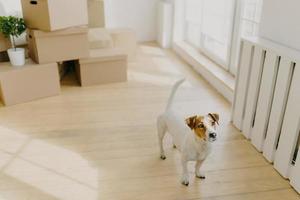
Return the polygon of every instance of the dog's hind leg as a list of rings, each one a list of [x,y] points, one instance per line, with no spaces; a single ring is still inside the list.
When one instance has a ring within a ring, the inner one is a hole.
[[[166,158],[163,146],[163,140],[166,133],[167,127],[166,122],[165,124],[164,115],[163,117],[162,115],[158,117],[157,122],[158,139],[159,143],[160,153],[160,158],[163,160],[167,159]]]

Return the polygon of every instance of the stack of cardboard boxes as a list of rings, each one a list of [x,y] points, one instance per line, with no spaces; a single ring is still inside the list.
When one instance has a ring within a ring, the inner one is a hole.
[[[88,24],[87,3],[86,0],[22,0],[23,15],[28,28],[27,37],[30,57],[36,62],[40,64],[44,63],[57,62],[82,58],[89,57],[88,38],[87,34],[89,29],[85,26]]]
[[[24,19],[28,28],[27,35],[28,46],[30,59],[27,60],[25,66],[18,68],[11,67],[8,63],[0,63],[0,82],[2,99],[5,105],[11,105],[43,97],[60,94],[60,79],[58,71],[58,64],[67,61],[74,60],[76,64],[76,71],[82,86],[88,86],[98,84],[123,81],[127,80],[127,54],[124,49],[115,48],[109,32],[102,28],[100,32],[89,31],[88,25],[91,27],[101,27],[104,23],[100,20],[104,17],[98,16],[95,9],[103,9],[103,0],[71,0],[21,0]],[[88,6],[91,11],[88,15]]]

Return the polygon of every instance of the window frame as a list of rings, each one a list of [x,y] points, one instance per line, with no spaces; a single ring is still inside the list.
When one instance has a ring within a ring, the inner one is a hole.
[[[240,46],[240,42],[242,37],[243,21],[247,20],[254,23],[254,21],[259,29],[260,20],[261,19],[250,20],[244,17],[243,12],[245,8],[245,0],[233,0],[234,7],[233,8],[232,22],[231,23],[232,29],[230,37],[230,44],[228,50],[227,61],[225,62],[217,56],[205,48],[203,46],[203,36],[199,36],[200,40],[200,45],[199,43],[200,48],[194,45],[187,41],[187,31],[188,22],[185,17],[186,15],[186,5],[185,0],[175,0],[176,3],[181,2],[181,11],[183,19],[181,21],[183,30],[182,31],[182,36],[181,40],[186,42],[201,53],[207,57],[212,61],[218,65],[223,69],[227,71],[233,76],[237,75],[238,61]],[[258,32],[259,34],[259,30],[257,28]]]
[[[230,71],[230,67],[232,50],[232,46],[234,38],[235,21],[236,15],[236,5],[239,0],[233,0],[233,9],[232,7],[233,12],[231,18],[232,19],[231,22],[230,27],[231,25],[231,33],[229,39],[229,44],[230,44],[227,49],[227,53],[228,52],[225,62],[224,60],[220,58],[208,49],[204,47],[204,37],[203,35],[199,35],[200,41],[200,45],[199,43],[200,48],[195,45],[194,45],[187,41],[187,32],[188,31],[184,31],[184,36],[183,40],[187,42],[187,43],[195,48],[201,53],[203,54],[218,65],[222,67],[224,70],[229,71]],[[185,18],[184,21],[184,26],[185,30],[189,29],[188,28],[188,23]],[[183,14],[183,16],[186,16],[186,3],[184,3]],[[203,23],[202,21],[201,24]]]

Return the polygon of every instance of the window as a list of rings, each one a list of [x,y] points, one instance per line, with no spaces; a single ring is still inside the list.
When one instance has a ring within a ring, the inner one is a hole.
[[[188,43],[197,48],[209,57],[222,66],[227,67],[229,63],[231,44],[233,25],[234,14],[235,0],[186,0],[185,5],[185,39]]]
[[[236,31],[235,38],[233,39],[234,45],[231,52],[231,61],[229,71],[234,75],[236,75],[238,66],[239,48],[241,37],[249,37],[258,36],[259,30],[259,25],[261,16],[263,0],[244,0],[240,2],[239,3],[237,7],[239,9],[236,11],[240,12],[239,16],[237,16],[235,27]]]
[[[184,40],[221,66],[232,73],[235,74],[237,66],[238,52],[241,37],[257,36],[258,32],[263,0],[183,0],[184,2],[183,14],[184,18]]]
[[[263,0],[244,0],[243,10],[241,20],[241,35],[244,37],[258,36],[259,25],[261,16],[261,12]]]

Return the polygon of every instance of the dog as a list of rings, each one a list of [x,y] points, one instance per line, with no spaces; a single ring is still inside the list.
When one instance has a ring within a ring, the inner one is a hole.
[[[189,117],[184,120],[180,118],[173,112],[171,108],[173,100],[177,90],[181,84],[186,80],[185,79],[178,80],[173,87],[167,105],[165,112],[158,117],[157,122],[157,127],[159,143],[160,153],[160,159],[165,160],[166,158],[163,146],[163,140],[167,131],[171,134],[173,141],[174,148],[176,148],[181,152],[182,174],[181,183],[186,186],[190,185],[189,184],[189,178],[188,169],[187,165],[189,161],[196,161],[195,170],[195,176],[201,179],[205,179],[205,175],[200,169],[204,161],[211,152],[211,143],[217,139],[217,135],[216,128],[219,123],[219,115],[216,113],[209,113],[204,116],[199,116],[197,115]]]

